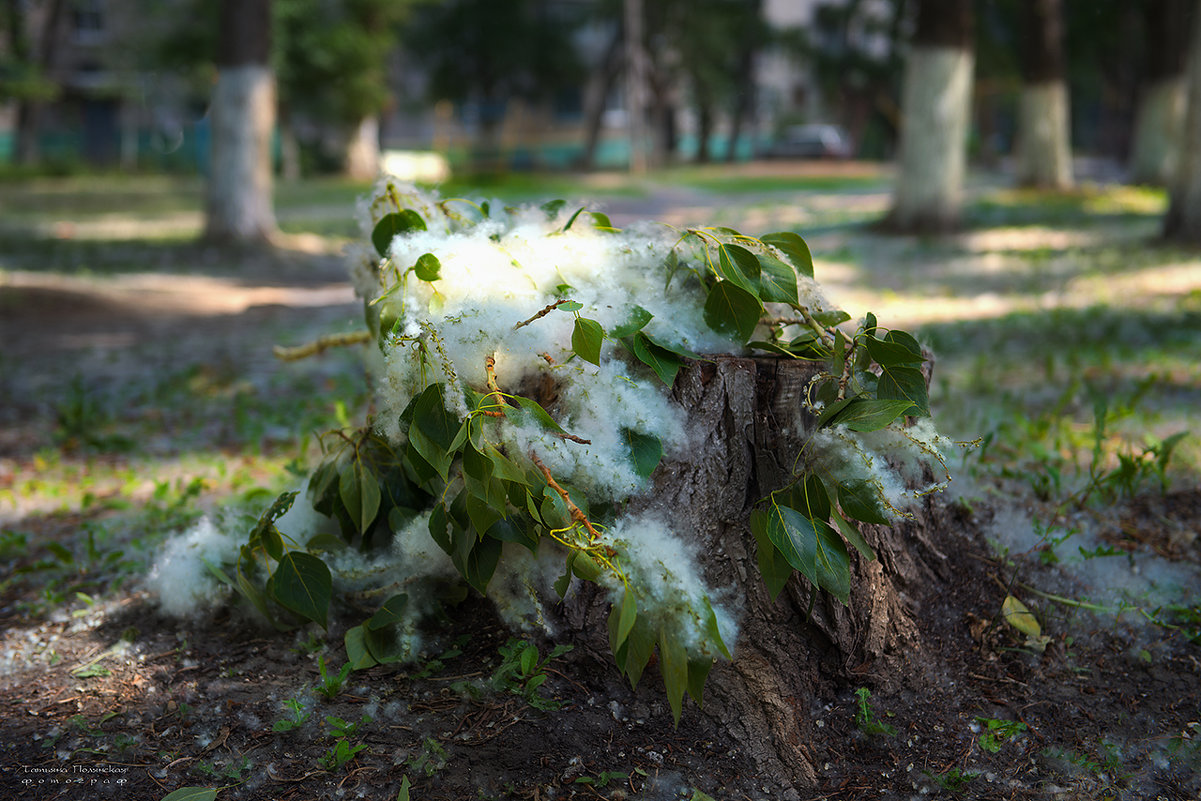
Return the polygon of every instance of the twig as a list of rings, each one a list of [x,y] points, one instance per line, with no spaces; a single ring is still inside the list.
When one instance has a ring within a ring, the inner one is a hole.
[[[283,361],[294,361],[314,355],[334,347],[342,347],[363,344],[371,341],[373,335],[368,331],[326,335],[314,341],[295,347],[273,346],[273,355]]]
[[[565,299],[561,299],[547,306],[528,319],[519,323],[514,326],[513,330],[517,330],[528,325],[546,315],[568,301]]]
[[[535,453],[531,452],[530,456],[535,465],[542,473],[549,486],[557,492],[564,502],[573,521],[581,523],[589,533],[592,540],[599,539],[599,533],[595,530],[585,514],[572,501],[567,491],[556,482],[546,466]]]
[[[495,367],[495,358],[490,355],[485,358],[486,383],[490,392],[485,397],[495,397],[497,404],[502,406],[506,404],[496,382]],[[494,417],[503,417],[504,413],[498,410],[484,409],[480,409],[481,413],[487,416]]]

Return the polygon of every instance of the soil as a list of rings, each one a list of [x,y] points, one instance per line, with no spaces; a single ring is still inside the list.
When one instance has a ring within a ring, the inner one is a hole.
[[[489,685],[509,637],[485,602],[469,599],[429,625],[423,661],[404,668],[378,667],[352,675],[332,700],[321,697],[318,658],[341,665],[341,633],[354,619],[335,621],[328,632],[275,633],[230,608],[191,624],[159,615],[154,599],[131,582],[125,589],[99,588],[95,605],[77,613],[43,604],[35,566],[45,551],[4,551],[6,581],[0,585],[0,784],[5,798],[156,800],[183,786],[220,787],[219,799],[397,798],[407,777],[413,799],[705,799],[776,799],[786,795],[774,777],[757,775],[724,730],[689,703],[675,728],[653,667],[635,690],[619,681],[610,656],[581,645],[551,661],[538,698]],[[1055,571],[1031,557],[997,556],[984,540],[995,507],[1011,499],[956,504],[945,528],[927,534],[954,566],[928,585],[905,588],[920,635],[920,648],[896,654],[850,681],[801,689],[819,784],[798,790],[802,799],[954,797],[973,799],[1193,799],[1201,797],[1201,638],[1196,620],[1173,619],[1175,627],[1117,625],[1112,617],[1077,615],[1040,649],[998,617],[1014,577],[1034,585]],[[232,358],[243,370],[274,370],[265,354],[246,359],[238,344],[323,328],[357,313],[352,301],[305,306],[306,293],[337,279],[336,258],[314,255],[312,271],[291,281],[293,294],[256,295],[272,265],[150,296],[144,283],[93,291],[82,278],[72,286],[27,278],[22,286],[0,287],[0,337],[6,343],[5,410],[0,432],[0,487],[31,467],[54,425],[37,393],[62,386],[71,374],[129,376],[181,357],[208,363]],[[1138,498],[1106,513],[1115,546],[1201,566],[1197,533],[1201,491]],[[112,510],[35,509],[4,515],[4,530],[25,532],[34,543],[76,546],[83,531]],[[366,746],[336,765],[335,719],[360,724],[345,744]],[[293,716],[288,699],[298,700],[305,721],[292,730],[275,731]],[[181,291],[201,310],[184,317],[173,311]],[[229,302],[236,292],[251,293],[245,305]]]

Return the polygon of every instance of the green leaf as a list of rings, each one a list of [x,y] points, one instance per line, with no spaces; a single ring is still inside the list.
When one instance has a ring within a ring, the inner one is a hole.
[[[758,258],[746,248],[731,244],[723,244],[718,247],[719,259],[719,271],[722,277],[744,289],[751,294],[757,296],[759,279],[761,270]]]
[[[339,493],[345,508],[357,530],[361,533],[365,533],[375,519],[380,506],[381,496],[379,484],[375,474],[359,459],[345,465],[339,474]]]
[[[502,546],[501,541],[486,537],[476,543],[464,561],[461,569],[464,579],[481,594],[486,594],[488,584],[495,571],[500,557]]]
[[[616,636],[611,641],[611,646],[615,650],[625,643],[634,627],[637,617],[637,606],[636,597],[631,587],[626,585],[622,600],[615,609],[617,613]]]
[[[513,419],[518,425],[522,425],[529,420],[534,420],[543,428],[559,433],[565,433],[564,429],[547,413],[543,407],[533,400],[522,396],[512,396],[512,400],[516,402],[517,407],[508,406],[504,410],[506,416]]]
[[[812,256],[808,246],[803,238],[794,232],[779,232],[761,236],[760,241],[777,249],[788,259],[800,274],[813,278],[814,273]]]
[[[687,687],[688,693],[699,707],[703,707],[703,687],[714,662],[712,658],[707,657],[689,658],[687,664]]]
[[[908,402],[913,406],[905,414],[916,416],[930,416],[927,383],[919,367],[882,365],[877,385],[876,395],[879,401]]]
[[[299,551],[289,551],[279,563],[271,577],[271,593],[281,606],[291,610],[305,619],[318,623],[324,628],[334,583],[328,567],[318,557]]]
[[[767,532],[769,517],[768,513],[761,509],[756,509],[751,512],[750,526],[756,541],[757,560],[762,578],[773,601],[777,598],[786,585],[793,572],[793,568],[772,541]]]
[[[402,782],[396,801],[411,801],[410,796],[411,783],[407,775],[403,777]]]
[[[823,483],[815,474],[810,473],[805,476],[804,482],[798,487],[801,504],[798,508],[808,517],[812,520],[827,520],[831,513],[830,500]]]
[[[850,479],[839,484],[838,491],[838,498],[839,504],[846,515],[866,523],[881,524],[886,524],[890,522],[881,507],[879,491],[875,484],[865,479]]]
[[[542,204],[538,207],[546,214],[548,221],[554,219],[562,210],[566,205],[566,201],[562,199],[553,199]]]
[[[729,281],[720,281],[709,290],[703,312],[705,322],[714,331],[739,343],[745,343],[751,338],[759,321],[763,308],[759,299],[743,288]]]
[[[362,624],[347,630],[344,636],[344,643],[348,662],[354,670],[363,670],[379,664],[367,647],[365,639],[366,630]]]
[[[651,626],[646,616],[639,616],[630,632],[628,637],[622,648],[621,664],[625,673],[630,680],[632,687],[636,687],[639,680],[654,651],[656,638],[655,631]]]
[[[703,601],[706,612],[706,632],[709,636],[710,640],[716,645],[720,653],[727,659],[733,659],[721,635],[715,611],[713,609],[708,597],[704,596]]]
[[[444,403],[444,384],[438,383],[427,387],[418,398],[413,408],[411,425],[417,427],[435,444],[446,451],[450,451],[462,424],[459,418],[447,410]]]
[[[818,585],[835,595],[844,605],[848,605],[850,586],[849,555],[843,540],[824,519],[813,521],[816,535],[814,558],[818,577]]]
[[[833,327],[851,319],[850,314],[842,310],[835,309],[815,312],[812,315],[815,321],[825,327]]]
[[[283,543],[281,533],[277,527],[273,525],[262,533],[261,541],[264,547],[270,557],[278,561],[282,557],[283,551]]]
[[[677,343],[667,341],[643,331],[642,335],[652,344],[677,356],[687,358],[699,360],[704,358],[702,356],[684,346]]]
[[[663,452],[661,440],[654,435],[641,433],[631,429],[623,428],[621,434],[629,450],[636,474],[643,478],[649,478],[660,462]]]
[[[178,789],[163,797],[160,801],[213,801],[217,796],[219,790],[192,786],[186,786]]]
[[[633,305],[627,309],[626,319],[608,333],[615,339],[620,339],[632,335],[643,328],[654,317],[651,313],[639,305]]]
[[[580,310],[583,308],[583,304],[576,301],[569,300],[563,302],[558,305],[557,310],[564,312],[575,312]]]
[[[425,253],[418,258],[414,268],[414,272],[418,279],[429,282],[439,279],[441,266],[440,261],[433,253]]]
[[[374,226],[371,236],[372,243],[381,257],[387,257],[390,245],[394,237],[416,230],[427,230],[426,224],[422,217],[415,211],[411,209],[404,209],[397,212],[386,215]]]
[[[532,522],[525,515],[510,515],[500,519],[490,526],[487,532],[487,537],[503,542],[513,542],[524,546],[533,553],[537,552],[539,540],[535,533]]]
[[[761,299],[766,302],[781,302],[795,305],[799,304],[799,296],[797,283],[797,273],[792,266],[772,256],[760,255],[758,258],[761,269],[759,288],[759,294]]]
[[[884,428],[896,419],[910,410],[914,406],[910,400],[852,398],[828,418],[824,411],[819,426],[836,425],[845,425],[848,429],[858,432],[869,432]]]
[[[600,324],[593,320],[577,316],[575,323],[571,340],[573,350],[583,359],[599,366],[600,353],[604,338],[604,331]]]
[[[795,509],[781,505],[773,499],[767,511],[766,533],[770,541],[792,567],[800,571],[813,583],[817,583],[816,566],[813,557],[817,535],[811,521]]]
[[[631,351],[638,359],[651,368],[663,383],[669,387],[673,385],[682,363],[679,357],[667,350],[653,343],[644,332],[639,332],[625,342]]]
[[[666,693],[676,726],[678,726],[682,711],[683,698],[688,686],[688,661],[686,649],[680,637],[669,636],[666,629],[661,628],[659,633],[660,671],[664,682]]]
[[[386,600],[383,604],[364,625],[371,630],[375,630],[401,623],[406,619],[405,614],[408,604],[408,594],[401,593],[393,596]]]
[[[872,359],[882,366],[890,366],[922,363],[924,359],[919,348],[915,351],[906,343],[887,339],[882,340],[875,337],[865,337],[864,342]],[[888,337],[891,337],[898,332],[889,332]]]
[[[792,359],[799,358],[793,352],[775,343],[761,340],[755,340],[747,343],[747,347],[752,349],[759,350]]]
[[[592,223],[594,228],[604,230],[615,230],[609,218],[606,214],[599,212],[590,212]]]
[[[876,556],[873,550],[863,537],[857,527],[840,513],[836,511],[833,517],[844,539],[857,549],[861,555],[869,561],[874,561]]]

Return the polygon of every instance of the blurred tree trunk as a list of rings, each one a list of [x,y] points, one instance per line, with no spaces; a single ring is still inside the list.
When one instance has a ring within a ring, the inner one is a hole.
[[[14,156],[16,163],[27,165],[37,164],[40,159],[39,138],[45,103],[57,93],[59,87],[49,84],[49,74],[55,62],[58,39],[57,32],[60,25],[64,5],[63,0],[52,0],[48,3],[37,50],[31,51],[29,44],[28,8],[19,0],[9,0],[7,11],[10,41],[9,46],[13,58],[21,68],[27,71],[26,81],[30,86],[16,99]]]
[[[211,102],[212,154],[207,191],[205,238],[216,243],[252,242],[269,240],[276,230],[272,198],[271,141],[276,115],[275,81],[269,62],[271,46],[271,0],[221,0],[217,59],[218,75]]]
[[[694,161],[699,164],[706,164],[711,161],[710,142],[713,125],[713,105],[707,92],[699,92],[696,99],[697,109],[697,149]]]
[[[1016,177],[1020,185],[1048,189],[1067,189],[1073,185],[1069,131],[1069,100],[1064,66],[1062,0],[1028,0],[1024,5],[1025,22],[1022,55],[1023,85],[1019,104]]]
[[[350,131],[346,148],[345,171],[348,177],[358,180],[374,180],[380,173],[379,116],[372,115],[363,118],[354,129]]]
[[[1184,71],[1188,40],[1188,11],[1191,0],[1144,0],[1143,8],[1145,43],[1148,61],[1147,74],[1136,117],[1129,172],[1131,181],[1162,186],[1168,184],[1175,170],[1184,126],[1186,99],[1186,86]]]
[[[965,166],[973,67],[972,32],[972,4],[961,0],[919,0],[917,21],[903,79],[901,128],[898,173],[892,208],[887,225],[901,232],[944,231],[957,227],[962,203],[961,190]]]
[[[1201,246],[1201,11],[1195,3],[1186,69],[1188,100],[1183,143],[1177,168],[1172,185],[1170,206],[1165,218],[1164,233],[1166,238]]]
[[[744,127],[753,114],[756,96],[754,74],[755,57],[762,32],[758,23],[761,15],[762,0],[750,0],[749,14],[753,15],[754,22],[745,26],[738,56],[738,68],[735,83],[735,100],[731,115],[730,133],[724,156],[725,161],[731,163],[737,159],[738,143]]]
[[[585,90],[584,115],[584,143],[579,164],[581,169],[590,170],[595,167],[596,152],[599,142],[606,104],[621,71],[622,63],[623,37],[619,30],[610,41],[602,60],[592,72]]]
[[[698,430],[708,432],[682,460],[665,463],[655,473],[653,491],[633,502],[630,512],[668,510],[679,529],[695,532],[693,542],[708,586],[725,588],[742,603],[739,638],[732,646],[733,661],[715,663],[704,690],[704,709],[686,708],[684,715],[704,715],[730,734],[761,774],[767,798],[796,800],[817,783],[818,769],[810,745],[821,733],[812,720],[815,693],[832,683],[863,682],[867,675],[886,676],[894,658],[920,648],[913,597],[947,575],[951,565],[926,534],[948,512],[929,503],[915,511],[915,518],[893,527],[864,525],[860,529],[878,557],[870,562],[851,549],[851,599],[849,607],[815,589],[797,572],[774,602],[760,577],[754,540],[747,523],[751,508],[772,491],[786,484],[814,421],[798,404],[817,368],[809,363],[768,358],[717,357],[712,361],[694,363],[681,372],[673,388],[674,399]],[[589,585],[565,605],[569,625],[598,650],[605,651],[609,606],[607,592]],[[649,696],[663,691],[650,676],[643,679]]]

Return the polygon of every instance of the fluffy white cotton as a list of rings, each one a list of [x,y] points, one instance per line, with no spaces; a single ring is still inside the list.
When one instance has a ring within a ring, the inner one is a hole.
[[[163,611],[177,617],[190,617],[203,613],[228,597],[229,589],[214,577],[204,562],[223,568],[236,561],[239,549],[245,540],[245,534],[238,536],[222,530],[208,517],[204,517],[186,533],[168,540],[156,560],[146,580],[147,587],[156,594]]]
[[[721,637],[726,646],[732,649],[738,631],[738,615],[731,601],[714,597],[705,582],[694,552],[660,515],[652,512],[623,518],[602,534],[601,541],[618,552],[621,566],[630,582],[638,591],[639,613],[668,626],[681,638],[690,652],[716,657],[718,652],[709,635],[705,604],[709,603],[713,609]],[[626,587],[614,577],[606,573],[601,579],[609,588],[615,601],[619,600]]]

